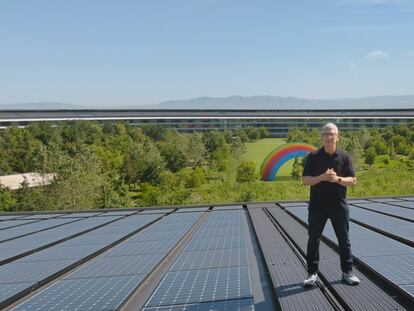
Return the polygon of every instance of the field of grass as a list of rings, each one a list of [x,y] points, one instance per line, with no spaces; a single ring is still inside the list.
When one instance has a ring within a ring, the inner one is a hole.
[[[280,146],[286,143],[286,139],[278,138],[264,138],[266,139],[261,139],[254,142],[247,143],[247,148],[246,152],[243,157],[244,160],[248,160],[252,161],[256,163],[257,171],[260,172],[260,167],[263,161],[270,152]],[[278,174],[278,176],[283,178],[290,177],[292,168],[293,160],[290,160],[282,166]]]

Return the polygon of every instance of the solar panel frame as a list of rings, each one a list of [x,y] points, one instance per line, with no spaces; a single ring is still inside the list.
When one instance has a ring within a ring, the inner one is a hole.
[[[206,311],[211,311],[215,310],[228,311],[254,311],[254,303],[253,299],[249,298],[245,298],[243,299],[235,299],[229,300],[208,302],[198,303],[192,303],[179,305],[175,305],[156,307],[150,307],[142,309],[144,311]]]
[[[383,203],[394,202],[400,202],[401,200],[397,198],[371,198],[370,201],[375,202]]]

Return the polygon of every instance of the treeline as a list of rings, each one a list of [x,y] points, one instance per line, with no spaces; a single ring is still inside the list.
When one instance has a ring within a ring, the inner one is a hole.
[[[58,126],[48,123],[34,123],[24,128],[11,127],[0,131],[0,175],[37,172],[45,176],[55,175],[51,184],[44,187],[29,188],[25,183],[19,191],[11,192],[1,186],[0,191],[0,210],[8,211],[72,209],[108,208],[178,204],[197,202],[192,196],[192,189],[199,189],[206,183],[216,181],[224,176],[240,171],[238,179],[244,181],[257,178],[253,164],[241,162],[241,157],[246,148],[246,142],[268,136],[266,128],[249,127],[235,131],[212,131],[204,133],[180,134],[175,131],[153,126],[148,126],[141,128],[131,126],[125,123],[99,123],[87,121],[61,122]],[[249,168],[253,175],[248,177]]]
[[[267,129],[251,127],[233,131],[181,134],[161,127],[151,126],[139,128],[123,123],[99,123],[87,121],[61,123],[57,126],[47,123],[35,123],[23,128],[11,127],[0,131],[0,175],[31,172],[37,172],[45,176],[54,175],[52,183],[46,186],[30,188],[25,183],[20,190],[12,192],[0,186],[0,211],[79,209],[180,205],[306,199],[310,190],[299,182],[302,169],[297,160],[292,173],[293,179],[274,182],[261,182],[256,167],[256,163],[242,160],[247,142],[268,136]],[[414,185],[412,178],[414,163],[414,124],[397,126],[380,129],[368,129],[341,133],[340,147],[351,154],[358,170],[358,186],[350,190],[351,196],[369,196],[393,194],[414,194]],[[318,131],[305,128],[297,128],[290,131],[287,141],[298,141],[320,146],[322,140]]]
[[[345,150],[350,153],[357,168],[363,168],[374,164],[377,157],[380,155],[387,165],[390,160],[395,160],[398,155],[407,157],[407,159],[414,160],[414,122],[409,125],[403,124],[395,126],[391,126],[381,129],[369,129],[367,128],[356,131],[344,132],[340,132],[340,139],[338,144],[339,148]],[[314,129],[305,128],[293,128],[289,133],[288,142],[297,141],[308,143],[319,147],[321,143],[320,133]]]

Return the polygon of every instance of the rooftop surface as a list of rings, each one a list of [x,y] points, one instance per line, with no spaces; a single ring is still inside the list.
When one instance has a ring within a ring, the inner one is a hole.
[[[414,197],[349,199],[351,217],[350,234],[356,273],[361,279],[360,286],[348,286],[342,283],[336,239],[331,224],[327,224],[320,247],[320,280],[317,287],[310,289],[302,288],[302,281],[307,275],[304,257],[307,239],[307,202],[282,202],[239,205],[170,208],[166,209],[132,209],[34,213],[0,214],[0,309],[13,310],[412,310],[414,303]]]

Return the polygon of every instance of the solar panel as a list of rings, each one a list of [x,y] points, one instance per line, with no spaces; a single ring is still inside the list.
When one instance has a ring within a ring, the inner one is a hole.
[[[139,251],[133,245],[143,246],[134,240],[145,232],[155,233],[158,228],[169,227],[171,220],[172,224],[177,221],[177,217],[170,215],[141,232],[131,237],[97,257],[49,287],[40,292],[35,296],[19,306],[17,310],[27,307],[28,309],[40,307],[44,310],[64,308],[60,301],[66,301],[70,309],[94,309],[98,310],[116,308],[134,291],[147,274],[151,271],[201,215],[197,212],[188,215],[182,214],[183,221],[181,226],[176,226],[176,231],[182,235],[174,234],[168,242],[168,249],[165,241],[144,241],[152,244],[153,248],[139,249],[141,254],[123,255],[119,250],[130,250]],[[125,231],[135,230],[140,226],[158,218],[159,214],[152,215],[140,215],[127,217],[96,230],[97,232],[106,227],[124,228]],[[101,238],[107,235],[107,244],[112,234],[93,234],[94,231],[86,235],[75,238],[84,241],[88,238]],[[93,289],[95,297],[98,301],[88,299],[83,292],[78,292],[82,288],[91,295],[89,291]],[[70,245],[75,249],[79,247],[72,244],[70,240],[61,245]],[[39,267],[51,261],[39,262]],[[33,261],[26,266],[32,265],[36,266],[37,262]],[[67,294],[71,296],[76,298],[68,300]],[[151,250],[150,254],[145,254],[145,250]],[[97,246],[96,241],[90,245]],[[78,299],[79,295],[85,299]],[[123,294],[118,295],[119,291]]]
[[[376,198],[374,199],[370,199],[370,201],[382,203],[393,202],[400,202],[401,200],[397,198]]]
[[[408,201],[414,201],[414,197],[400,197],[400,199]]]
[[[199,207],[195,208],[180,208],[180,209],[176,211],[176,213],[191,212],[203,212],[208,210],[210,208],[208,207]]]
[[[103,213],[101,212],[93,212],[89,213],[85,212],[86,213],[71,213],[65,214],[59,217],[62,218],[83,218],[92,217]]]
[[[239,210],[243,209],[243,206],[239,205],[231,205],[229,206],[217,206],[213,208],[214,211],[227,210]]]
[[[27,220],[23,220],[17,219],[19,220],[7,220],[0,222],[0,230],[1,230],[13,227],[20,226],[34,222],[38,221],[36,220],[30,220],[32,219]]]
[[[229,210],[211,212],[199,228],[153,294],[145,307],[166,306],[173,309],[173,305],[185,304],[185,307],[194,304],[223,300],[229,301],[235,299],[246,298],[250,299],[252,295],[248,262],[248,254],[246,233],[248,229],[245,212],[243,209]],[[206,238],[210,235],[214,234],[214,237]]]
[[[192,240],[191,242],[185,250],[185,251],[208,250],[206,249],[212,250],[216,249],[235,248],[241,248],[246,247],[246,240],[244,236],[224,236],[222,237],[218,237],[210,238],[206,239],[202,237],[198,237]]]
[[[0,302],[4,301],[10,297],[26,289],[31,287],[32,283],[33,282],[29,282],[25,283],[21,282],[19,283],[0,283]]]
[[[121,211],[107,212],[97,215],[97,217],[110,216],[123,216],[132,215],[137,213],[140,212],[136,210],[132,210],[130,211]]]
[[[176,240],[160,240],[155,243],[152,241],[141,241],[143,242],[129,241],[128,240],[114,247],[112,252],[108,252],[102,255],[102,256],[106,257],[119,256],[139,255],[146,254],[151,254],[164,253],[168,251],[174,244]]]
[[[413,235],[414,235],[414,225],[408,221],[373,212],[373,211],[366,210],[353,207],[351,210],[351,218],[379,229],[386,232],[399,236],[406,239]]]
[[[7,229],[1,230],[0,242],[10,239],[29,234],[42,230],[48,230],[55,227],[65,224],[74,220],[64,219],[50,219],[42,221],[38,221],[24,225],[25,226],[14,227]]]
[[[393,204],[404,207],[414,209],[414,201],[409,201],[405,202],[401,201],[397,203],[393,203]]]
[[[347,202],[351,204],[366,203],[370,203],[372,202],[364,199],[348,199]]]
[[[0,215],[0,221],[12,220],[24,217],[25,216],[27,215],[8,215],[2,214],[4,215]]]
[[[414,254],[414,249],[407,245],[391,240],[392,239],[387,240],[386,237],[380,237],[380,236],[376,239],[364,240],[360,240],[352,241],[352,251],[354,255],[358,257],[371,256],[386,256],[398,254]],[[337,238],[331,237],[329,239],[335,239]],[[353,231],[352,227],[350,230]]]
[[[30,236],[23,237],[12,241],[0,244],[0,249],[11,247],[18,245],[23,249],[32,248],[36,246],[43,245],[71,235],[72,234],[79,232],[79,230],[84,230],[90,228],[90,225],[106,224],[106,226],[96,229],[85,234],[64,242],[59,245],[86,245],[99,244],[99,242],[106,244],[116,236],[116,235],[110,233],[104,234],[99,234],[101,229],[108,227],[115,227],[116,222],[107,224],[112,219],[101,218],[100,219],[92,221],[88,219],[83,223],[84,227],[79,227],[80,222],[83,222],[84,220],[79,221],[76,226],[71,225],[75,223],[64,225],[65,229],[61,229],[64,227],[55,228],[50,230],[37,233]],[[151,221],[155,217],[145,216],[150,218],[146,218],[147,222]],[[136,228],[139,228],[140,221],[136,223]],[[118,225],[122,227],[122,222]],[[124,230],[129,230],[127,226]],[[143,221],[145,222],[145,217],[143,217]]]
[[[138,274],[146,274],[150,272],[159,261],[163,258],[164,254],[152,254],[148,255],[121,256],[113,257],[101,257],[101,256],[90,262],[85,266],[64,278],[65,279],[92,278],[111,276],[133,275]]]
[[[354,206],[370,209],[372,210],[381,212],[406,218],[412,220],[414,220],[414,210],[409,209],[392,205],[390,205],[383,203],[369,203],[365,204],[357,204]]]
[[[20,263],[24,262],[41,261],[57,260],[76,259],[81,259],[102,248],[104,246],[101,244],[76,245],[76,248],[72,245],[68,245],[64,244],[65,245],[57,245],[53,247],[37,252],[32,255],[24,257],[15,262],[20,262]]]
[[[60,270],[73,262],[73,260],[49,260],[51,261],[25,262],[15,262],[9,263],[0,267],[0,283],[3,284],[9,283],[30,282],[34,283],[39,281],[52,274]]]
[[[377,256],[373,257],[369,256],[367,257],[363,257],[364,262],[365,262],[378,271],[382,271],[383,275],[398,285],[414,285],[414,253],[410,253],[412,254],[400,255],[385,256],[379,257]]]
[[[237,266],[248,265],[248,253],[246,248],[232,248],[230,249],[219,249],[202,251],[184,252],[175,263],[171,269],[171,271],[186,270],[203,269],[207,269],[223,267]]]
[[[213,269],[196,270],[169,272],[148,302],[147,307],[188,303],[191,302],[217,301],[221,300],[238,299],[252,296],[249,268],[248,266],[240,266],[238,267],[217,268]]]
[[[195,303],[169,306],[155,307],[144,308],[143,311],[204,311],[211,311],[215,310],[228,311],[254,311],[254,304],[253,299],[249,298],[245,298],[243,299],[237,299],[221,301],[217,301],[200,303]]]
[[[53,213],[51,214],[38,214],[28,215],[21,218],[19,219],[26,219],[24,220],[31,219],[46,219],[58,217],[63,215],[65,214],[57,213]]]
[[[96,278],[74,279],[63,280],[52,285],[43,291],[29,299],[25,302],[17,306],[14,310],[114,310],[119,308],[121,304],[131,293],[144,277],[143,273],[135,275],[117,276]]]
[[[204,226],[198,230],[202,236],[206,238],[206,239],[215,237],[231,235],[237,236],[246,235],[244,236],[249,235],[248,227],[246,226],[218,226],[213,228],[213,227]]]
[[[172,209],[146,209],[148,210],[144,210],[139,213],[140,214],[163,214],[168,213],[174,210]]]

